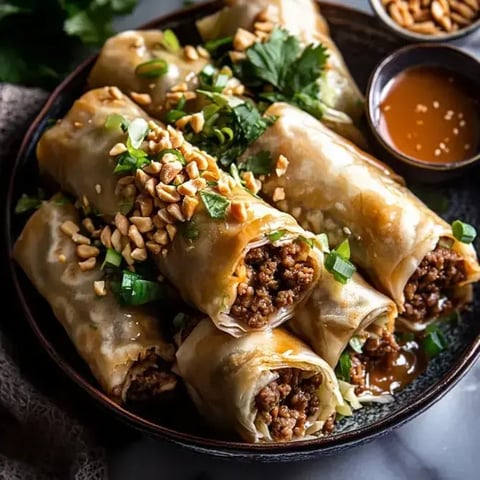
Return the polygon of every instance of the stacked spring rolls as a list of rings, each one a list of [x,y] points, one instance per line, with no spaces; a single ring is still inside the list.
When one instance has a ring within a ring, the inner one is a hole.
[[[204,41],[234,34],[241,28],[251,32],[271,23],[286,29],[305,45],[323,43],[329,52],[327,72],[318,79],[323,104],[344,114],[338,122],[326,117],[320,121],[294,106],[275,102],[264,114],[271,125],[257,135],[244,154],[234,160],[239,170],[247,174],[251,157],[267,151],[273,159],[284,159],[282,168],[262,176],[258,192],[204,150],[186,140],[180,128],[189,122],[197,134],[205,127],[203,113],[183,118],[170,117],[179,129],[161,123],[170,109],[195,113],[206,104],[196,92],[199,75],[210,62],[205,49],[181,48],[169,31],[126,31],[107,41],[89,77],[89,91],[80,97],[57,124],[43,133],[36,148],[40,174],[75,199],[75,206],[46,201],[27,223],[14,248],[15,259],[47,302],[106,393],[120,402],[161,397],[181,380],[200,413],[214,429],[234,432],[246,442],[284,442],[321,436],[332,432],[336,414],[350,414],[351,388],[338,380],[334,369],[355,337],[376,346],[363,353],[361,362],[394,360],[398,348],[393,337],[399,311],[404,321],[419,325],[469,301],[472,283],[480,278],[475,250],[453,238],[451,228],[417,199],[389,169],[338,134],[363,142],[356,127],[362,112],[362,98],[314,2],[228,0],[223,10],[196,23]],[[116,268],[125,267],[121,283],[130,301],[145,265],[154,270],[158,282],[168,282],[201,319],[188,321],[174,342],[160,327],[162,314],[146,307],[125,305],[125,296],[103,270],[113,257]],[[340,278],[329,266],[325,236],[332,248],[349,239],[352,259],[368,282],[352,266],[349,275]],[[426,291],[419,272],[432,266],[450,272]],[[223,87],[231,93],[240,83],[232,77]],[[92,236],[85,236],[72,226],[84,225]],[[220,130],[219,139],[231,136],[228,127]],[[227,96],[217,95],[216,101],[228,102]]]

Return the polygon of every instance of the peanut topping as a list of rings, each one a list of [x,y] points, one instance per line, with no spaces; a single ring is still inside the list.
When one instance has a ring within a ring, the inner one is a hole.
[[[109,156],[116,156],[121,154],[127,151],[127,148],[125,144],[121,143],[118,143],[114,145],[109,152]]]
[[[89,245],[88,245],[81,244],[76,247],[76,252],[77,256],[83,259],[87,259],[93,257],[95,257],[99,255],[100,251],[97,247]]]
[[[94,269],[96,264],[96,258],[94,257],[92,257],[82,262],[78,262],[79,267],[81,271],[88,271]]]
[[[145,106],[151,105],[152,101],[151,96],[147,93],[130,92],[130,95],[133,100],[140,105]]]
[[[60,228],[62,232],[70,237],[71,237],[80,230],[80,227],[73,222],[69,220],[64,222],[63,222]]]
[[[94,281],[93,284],[94,291],[97,296],[106,296],[107,294],[106,286],[105,285],[105,281]]]

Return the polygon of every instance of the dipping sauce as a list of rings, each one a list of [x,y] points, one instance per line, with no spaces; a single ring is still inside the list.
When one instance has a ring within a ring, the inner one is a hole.
[[[480,149],[480,107],[479,96],[466,81],[455,73],[441,67],[427,66],[409,68],[398,75],[388,83],[384,90],[380,110],[379,132],[392,147],[403,154],[425,162],[440,163],[453,163],[473,157]]]

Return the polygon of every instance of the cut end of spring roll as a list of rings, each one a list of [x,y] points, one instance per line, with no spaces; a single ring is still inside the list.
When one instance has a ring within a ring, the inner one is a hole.
[[[184,380],[194,402],[202,415],[214,427],[223,430],[234,430],[247,442],[281,442],[311,438],[331,432],[337,406],[343,404],[335,374],[326,362],[312,352],[310,348],[281,328],[272,331],[252,332],[241,338],[234,338],[220,331],[208,320],[202,320],[186,338],[177,353],[176,371]]]
[[[77,244],[65,232],[67,226],[80,226],[79,216],[73,204],[67,203],[55,196],[51,201],[45,203],[31,216],[14,246],[14,257],[34,286],[50,305],[55,316],[63,327],[80,355],[87,364],[107,395],[117,402],[154,400],[176,387],[177,378],[171,371],[175,348],[165,339],[161,330],[160,319],[143,307],[129,307],[120,305],[112,292],[100,296],[95,290],[95,282],[101,282],[104,277],[99,265],[83,271],[76,253]]]
[[[297,309],[294,316],[288,323],[289,327],[312,347],[316,353],[326,360],[332,367],[336,366],[341,355],[347,347],[352,337],[373,328],[393,332],[397,311],[395,304],[391,299],[377,291],[364,280],[359,274],[355,274],[346,284],[342,284],[335,280],[331,274],[326,273],[306,302]]]
[[[373,285],[396,302],[400,314],[408,324],[426,325],[429,320],[442,316],[468,302],[471,297],[468,285],[480,280],[480,268],[473,245],[460,242],[453,236],[452,227],[422,202],[384,165],[326,127],[310,115],[291,105],[277,103],[268,108],[265,114],[277,116],[276,120],[241,158],[246,158],[256,152],[266,150],[276,159],[281,155],[288,160],[288,167],[282,176],[271,174],[263,182],[261,194],[276,206],[292,214],[304,228],[317,233],[327,232],[330,246],[336,247],[347,237],[349,241],[352,260]],[[284,194],[281,201],[275,202],[275,192],[281,188]]]

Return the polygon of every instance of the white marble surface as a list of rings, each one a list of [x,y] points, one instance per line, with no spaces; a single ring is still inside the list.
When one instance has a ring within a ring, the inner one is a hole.
[[[450,392],[426,412],[383,438],[340,454],[327,457],[313,462],[276,465],[248,464],[235,464],[196,455],[147,438],[110,452],[110,480],[150,480],[157,479],[180,480],[200,480],[241,479],[258,480],[267,478],[309,480],[319,479],[326,480],[476,480],[480,479],[480,364],[476,364],[472,369]],[[116,25],[118,29],[132,28],[151,19],[182,6],[182,0],[140,0],[140,4],[134,14],[118,21]],[[369,11],[368,0],[336,1]]]

